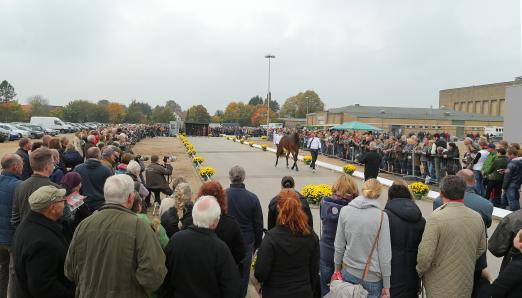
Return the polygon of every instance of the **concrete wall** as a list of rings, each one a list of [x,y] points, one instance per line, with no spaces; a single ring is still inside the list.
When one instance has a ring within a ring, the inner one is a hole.
[[[510,142],[515,142],[522,143],[522,119],[521,115],[522,109],[522,85],[515,85],[507,88],[506,93],[506,112],[504,116],[504,138]]]

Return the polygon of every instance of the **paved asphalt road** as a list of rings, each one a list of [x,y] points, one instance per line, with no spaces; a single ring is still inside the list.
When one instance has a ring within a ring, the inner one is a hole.
[[[275,153],[267,152],[222,138],[198,137],[190,137],[189,141],[196,147],[197,154],[205,158],[204,166],[213,166],[216,170],[216,175],[212,178],[219,181],[225,187],[229,186],[228,171],[234,165],[241,165],[246,170],[246,178],[245,182],[247,189],[255,193],[259,198],[263,211],[265,226],[266,228],[268,203],[279,192],[281,178],[286,175],[294,176],[297,191],[307,184],[318,184],[322,183],[333,184],[340,173],[322,168],[313,173],[310,168],[303,163],[298,161],[300,172],[292,171],[286,168],[285,158],[280,158],[278,167],[274,167],[275,161]],[[488,252],[488,267],[491,274],[496,277],[500,267],[501,259],[495,257]],[[432,201],[428,200],[416,201],[424,216],[428,217],[432,210]],[[320,230],[319,209],[312,209],[314,220],[314,229],[318,235]],[[378,200],[384,209],[387,199],[387,191],[386,189]],[[488,230],[490,236],[496,227],[497,223],[495,220]],[[361,187],[363,180],[356,179]]]

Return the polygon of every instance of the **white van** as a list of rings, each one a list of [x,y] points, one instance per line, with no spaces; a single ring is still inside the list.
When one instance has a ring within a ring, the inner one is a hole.
[[[499,137],[503,137],[503,132],[504,128],[503,127],[491,126],[486,126],[484,130],[484,133],[488,136]]]
[[[38,125],[44,128],[48,128],[60,131],[60,133],[65,133],[71,131],[71,127],[63,122],[62,120],[56,117],[31,117],[30,122],[30,124],[34,125]]]

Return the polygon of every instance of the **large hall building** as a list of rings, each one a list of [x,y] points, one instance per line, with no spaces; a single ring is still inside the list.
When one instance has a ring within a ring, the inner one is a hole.
[[[472,86],[441,90],[439,92],[439,106],[440,108],[444,107],[448,109],[464,112],[481,114],[495,116],[504,116],[506,93],[506,89],[507,87],[522,83],[522,78],[517,78],[513,81],[473,86]]]

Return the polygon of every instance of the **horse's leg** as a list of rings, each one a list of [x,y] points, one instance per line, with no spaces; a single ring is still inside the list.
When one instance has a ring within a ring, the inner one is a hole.
[[[296,171],[299,171],[297,162],[298,158],[298,154],[297,153],[293,155],[294,159],[294,163]]]
[[[276,153],[276,161],[275,166],[276,168],[278,164],[278,160],[279,156],[277,152]]]
[[[287,170],[289,167],[289,161],[288,163],[290,153],[289,150],[286,154],[286,164]]]

